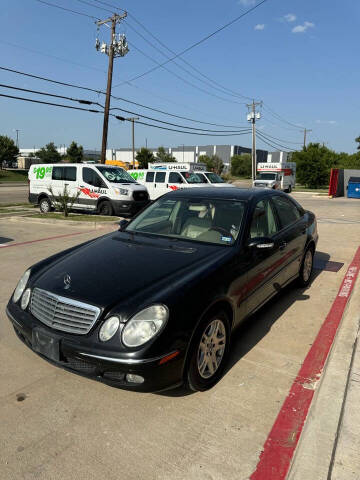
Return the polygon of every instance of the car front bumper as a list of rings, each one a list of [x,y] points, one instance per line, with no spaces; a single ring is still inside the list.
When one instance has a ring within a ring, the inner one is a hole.
[[[112,206],[114,210],[115,215],[119,216],[126,215],[134,215],[137,213],[150,203],[150,200],[139,201],[135,201],[130,199],[128,201],[116,200],[112,200]]]
[[[6,313],[14,328],[16,334],[23,343],[42,358],[54,365],[76,374],[105,383],[114,387],[145,392],[155,392],[177,387],[182,384],[184,353],[180,352],[176,356],[174,351],[152,358],[121,358],[117,353],[101,349],[102,345],[97,348],[89,348],[88,342],[82,342],[81,335],[64,335],[60,332],[49,328],[33,317],[30,312],[22,311],[19,306],[10,301],[6,309]],[[50,341],[41,349],[34,343],[39,333]],[[140,375],[144,379],[143,383],[135,383],[127,380],[127,374]],[[175,354],[170,360],[166,361],[167,356]]]

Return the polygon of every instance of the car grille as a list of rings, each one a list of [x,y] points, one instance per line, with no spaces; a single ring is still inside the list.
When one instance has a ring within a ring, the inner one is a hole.
[[[136,201],[144,201],[148,200],[149,197],[147,192],[141,191],[134,191],[133,194],[133,199]]]
[[[32,294],[31,299],[30,309],[33,315],[40,321],[46,325],[57,330],[78,334],[87,334],[95,323],[100,313],[100,309],[94,306],[62,297],[38,288],[35,288]]]
[[[258,187],[265,187],[268,185],[264,183],[255,183],[255,185],[253,186]]]

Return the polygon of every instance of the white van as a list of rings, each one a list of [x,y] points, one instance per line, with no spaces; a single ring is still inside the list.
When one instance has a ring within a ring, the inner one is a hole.
[[[282,190],[289,193],[295,188],[296,176],[296,162],[286,162],[272,163],[268,162],[266,163],[259,163],[257,166],[257,174],[256,179],[253,183],[253,187],[276,189]]]
[[[149,164],[148,170],[133,170],[129,171],[130,175],[137,181],[141,183],[147,187],[151,200],[154,200],[166,193],[172,191],[185,188],[202,187],[207,187],[211,186],[203,176],[200,176],[200,172],[206,172],[206,165],[199,163],[186,163],[170,162],[168,163],[157,163]]]
[[[46,213],[53,209],[54,205],[49,187],[51,189],[55,197],[63,192],[66,185],[68,193],[73,196],[80,193],[72,208],[96,212],[102,215],[131,215],[136,213],[149,203],[149,197],[146,187],[138,183],[122,168],[100,164],[33,164],[28,173],[29,182],[29,202],[39,205],[41,212]]]
[[[197,175],[204,179],[204,181],[209,185],[207,186],[222,187],[233,187],[235,186],[229,183],[228,183],[224,180],[217,174],[213,172],[205,171],[203,172],[197,172]]]

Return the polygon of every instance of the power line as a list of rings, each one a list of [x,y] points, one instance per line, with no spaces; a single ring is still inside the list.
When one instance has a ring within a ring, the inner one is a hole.
[[[203,43],[220,32],[238,21],[242,18],[250,13],[259,7],[263,4],[269,0],[262,0],[257,4],[250,8],[242,14],[213,32],[207,35],[198,41],[175,55],[166,61],[151,69],[128,80],[130,81],[134,81],[143,77],[172,61],[177,58],[183,55],[194,48]]]
[[[77,110],[87,111],[93,113],[103,113],[102,111],[93,109],[89,109],[67,105],[60,104],[32,99],[27,98],[23,97],[13,96],[4,94],[0,94],[0,97],[2,97],[19,100],[24,101],[41,104],[59,107]]]
[[[262,105],[264,106],[265,110],[279,120],[282,121],[287,124],[298,129],[301,128],[301,125],[296,125],[288,121],[281,116],[275,112],[266,104]]]
[[[236,125],[228,125],[206,122],[191,118],[178,115],[144,105],[137,102],[134,102],[124,98],[112,95],[115,100],[123,101],[152,111],[173,117],[198,123],[208,125],[221,127],[228,128],[244,128]],[[66,82],[63,82],[45,77],[32,74],[9,68],[0,66],[0,70],[9,71],[9,72],[28,77],[37,79],[56,84],[73,88],[89,91],[98,94],[105,94],[104,91],[91,88]]]
[[[40,3],[44,4],[48,6],[56,8],[82,16],[90,18],[95,20],[99,20],[98,18],[87,14],[70,9],[42,0],[34,0]]]
[[[268,136],[261,134],[263,133],[258,131],[257,134],[259,138],[260,138],[266,143],[268,142],[269,145],[276,149],[279,149],[279,147],[287,151],[288,150],[292,150],[291,147],[286,146],[279,144],[268,138],[266,137]],[[275,144],[276,146],[276,147],[274,146]]]
[[[271,143],[265,140],[260,136],[258,138],[260,139],[258,140],[264,143],[269,146],[275,150],[278,150],[278,147],[277,147]]]
[[[232,103],[242,104],[244,103],[237,102],[233,100],[221,97],[214,93],[208,91],[196,85],[179,75],[167,68],[137,47],[132,42],[128,42],[131,47],[153,62],[155,63],[172,75],[194,88],[208,95],[221,100]],[[120,83],[113,86],[115,88],[129,82],[125,81]],[[133,80],[129,80],[130,83]]]
[[[101,108],[105,108],[100,103],[82,99],[77,99],[70,97],[60,95],[56,94],[51,94],[51,93],[34,90],[27,89],[25,88],[17,87],[5,84],[0,84],[0,87],[16,90],[18,90],[30,93],[58,98],[76,102],[83,104],[90,105],[94,104],[100,106]]]
[[[173,61],[173,64],[180,68],[192,77],[210,87],[226,95],[229,95],[233,97],[239,98],[239,95],[235,95],[231,93],[228,93],[225,89],[216,87],[209,82],[202,79],[197,76],[186,68],[181,65],[175,61]],[[166,58],[170,58],[170,56],[162,51],[155,45],[150,41],[136,29],[126,20],[126,25],[138,35],[147,43],[159,53],[166,57]],[[180,58],[183,61],[189,65],[193,70],[199,71],[189,63]],[[170,69],[166,69],[168,72],[173,73]],[[165,46],[170,52],[175,53],[169,49]]]
[[[93,109],[89,109],[67,105],[49,102],[42,101],[23,97],[15,96],[4,94],[0,94],[0,98],[1,97],[23,101],[34,103],[64,108],[75,110],[85,111],[93,113],[98,113],[103,114],[103,111]],[[150,124],[145,122],[137,121],[137,123],[154,128],[181,133],[192,135],[203,136],[217,136],[222,137],[243,135],[249,133],[249,132],[226,134],[201,133],[195,132],[185,131],[164,127],[157,125]],[[132,121],[123,117],[112,114],[109,114],[113,117],[119,120],[124,121]]]
[[[67,100],[89,105],[95,104],[103,108],[105,107],[97,102],[89,101],[91,100],[78,99],[61,95],[36,90],[32,90],[24,88],[14,86],[6,84],[0,84],[0,87],[16,90],[24,91],[24,92],[64,99]],[[120,110],[126,113],[136,115],[156,122],[161,123],[172,126],[188,129],[195,131],[211,132],[218,133],[240,133],[249,129],[244,129],[233,131],[223,131],[215,130],[203,129],[181,125],[168,122],[164,121],[135,112],[130,111],[120,108],[114,107],[109,110]]]
[[[286,140],[280,139],[276,137],[274,137],[267,133],[262,130],[261,133],[275,140],[277,140],[281,142],[289,143],[293,144],[302,145],[302,142],[297,142]]]
[[[75,62],[70,61],[70,60],[59,57],[36,50],[32,49],[19,45],[1,40],[0,39],[0,43],[13,47],[17,48],[33,53],[60,61],[71,64],[72,65],[80,66],[80,67],[93,70],[98,71],[102,73],[107,73],[103,70],[95,67],[82,64]]]

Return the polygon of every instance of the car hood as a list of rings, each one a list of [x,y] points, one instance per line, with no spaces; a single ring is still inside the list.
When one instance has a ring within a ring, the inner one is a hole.
[[[41,288],[50,292],[101,307],[110,307],[122,302],[156,284],[174,276],[178,277],[182,270],[190,268],[193,273],[198,264],[210,259],[215,261],[220,257],[229,253],[229,247],[150,237],[122,232],[115,232],[98,239],[62,257],[49,266],[34,279],[33,287]],[[64,278],[68,274],[71,279],[70,287],[66,288]]]

